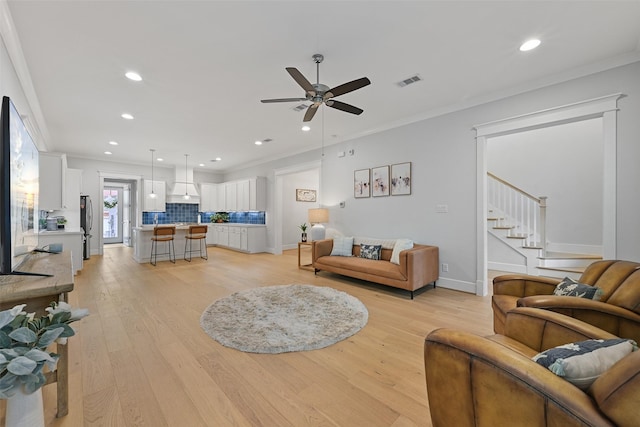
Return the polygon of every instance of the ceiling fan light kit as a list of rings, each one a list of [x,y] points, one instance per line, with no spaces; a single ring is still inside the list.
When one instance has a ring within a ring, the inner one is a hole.
[[[317,79],[315,84],[311,84],[300,71],[293,67],[286,67],[286,70],[296,82],[305,92],[305,98],[288,98],[266,99],[261,100],[262,103],[296,102],[305,101],[309,101],[313,103],[308,107],[303,119],[303,122],[311,121],[317,111],[318,107],[324,103],[326,106],[357,115],[361,114],[363,110],[352,105],[339,101],[334,100],[333,98],[356,90],[366,86],[371,83],[369,79],[365,77],[331,88],[324,84],[320,83],[319,70],[320,63],[324,60],[323,54],[314,54],[312,57],[316,64],[317,74]]]

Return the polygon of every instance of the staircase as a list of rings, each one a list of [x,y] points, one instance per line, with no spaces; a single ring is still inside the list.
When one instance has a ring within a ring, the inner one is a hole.
[[[518,188],[504,180],[488,172],[487,199],[489,210],[487,217],[488,223],[488,233],[521,256],[523,265],[519,265],[512,267],[514,272],[538,276],[579,278],[585,267],[602,257],[597,255],[547,251],[548,244],[546,234],[546,197],[535,197]],[[504,265],[496,269],[506,270]]]

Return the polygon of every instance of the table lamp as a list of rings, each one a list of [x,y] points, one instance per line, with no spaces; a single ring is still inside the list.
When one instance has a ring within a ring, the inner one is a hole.
[[[329,222],[329,213],[328,209],[324,208],[317,208],[315,209],[309,209],[308,214],[309,223],[313,224],[312,225],[311,232],[311,241],[322,240],[325,238],[325,228],[323,224]]]

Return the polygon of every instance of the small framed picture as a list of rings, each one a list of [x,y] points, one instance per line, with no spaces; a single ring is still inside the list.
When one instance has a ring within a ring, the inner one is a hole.
[[[354,170],[354,198],[366,198],[370,197],[370,169],[363,169],[359,170]]]
[[[296,189],[296,201],[307,202],[316,202],[316,190],[306,189]]]
[[[385,196],[389,196],[390,192],[389,183],[389,166],[380,166],[372,169],[371,185],[372,187],[372,194],[374,197]]]
[[[411,162],[404,163],[397,164],[391,165],[391,195],[411,195]]]

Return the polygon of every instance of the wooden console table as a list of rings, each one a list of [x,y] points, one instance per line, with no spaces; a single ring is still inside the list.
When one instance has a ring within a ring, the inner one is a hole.
[[[17,270],[21,271],[51,274],[53,277],[21,276],[0,276],[0,310],[6,310],[20,304],[26,304],[24,311],[29,312],[36,312],[36,316],[46,314],[44,310],[53,300],[67,302],[67,294],[74,288],[71,253],[66,251],[59,254],[40,253],[29,255],[29,257]],[[60,356],[55,371],[46,373],[46,384],[57,383],[57,418],[68,414],[68,350],[67,345],[57,344],[56,353]]]

